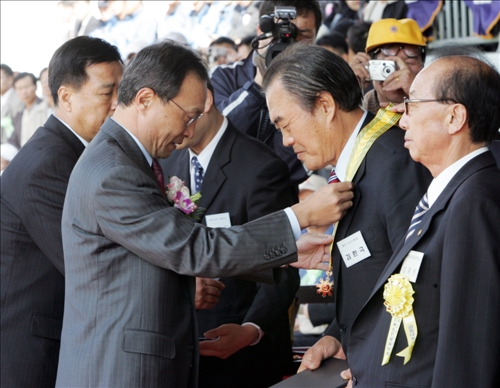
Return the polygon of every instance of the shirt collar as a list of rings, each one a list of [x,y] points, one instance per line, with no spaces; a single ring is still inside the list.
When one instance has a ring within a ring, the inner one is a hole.
[[[66,123],[61,119],[54,114],[54,117],[57,119],[73,133],[83,144],[86,147],[89,143],[78,134]]]
[[[487,147],[482,147],[468,154],[449,166],[444,170],[435,178],[434,178],[429,187],[427,192],[428,198],[429,208],[433,205],[439,196],[451,180],[462,167],[468,162],[472,159],[481,154],[489,150]]]
[[[367,115],[367,111],[364,111],[364,113],[348,140],[341,153],[338,159],[335,169],[336,174],[340,181],[345,181],[349,159],[351,154],[354,147],[355,141],[358,134],[362,128],[362,124],[363,124],[365,120]]]
[[[218,132],[206,147],[197,155],[189,148],[190,169],[194,167],[191,162],[192,157],[195,156],[197,157],[200,164],[203,168],[205,172],[206,171],[212,156],[218,143],[226,130],[228,125],[228,120],[225,116],[223,122]]]

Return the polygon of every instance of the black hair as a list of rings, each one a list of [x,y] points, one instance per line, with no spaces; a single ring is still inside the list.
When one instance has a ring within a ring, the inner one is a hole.
[[[215,45],[221,45],[226,44],[231,46],[236,52],[237,50],[237,46],[235,42],[231,39],[223,36],[216,39],[209,44],[209,47],[211,47]]]
[[[207,68],[202,58],[194,51],[180,44],[170,41],[163,41],[163,42],[148,46],[137,53],[125,70],[119,86],[118,97],[118,103],[129,107],[138,92],[143,88],[150,88],[156,93],[163,103],[166,103],[177,95],[185,78],[190,73],[194,73],[201,81],[208,81],[209,77]]]
[[[3,70],[8,77],[13,77],[13,70],[7,65],[2,63],[1,65],[0,63],[0,69]]]
[[[368,39],[368,34],[371,26],[371,22],[359,22],[354,24],[348,29],[347,34],[347,42],[350,49],[356,54],[360,52],[365,52],[367,37]]]
[[[298,1],[290,0],[264,0],[261,4],[259,8],[259,18],[266,15],[274,14],[275,8],[277,6],[288,6],[296,8],[297,16],[305,16],[309,11],[313,13],[315,17],[315,21],[316,33],[318,32],[321,26],[322,22],[322,14],[321,9],[317,0],[296,0]]]
[[[20,80],[21,79],[28,78],[26,77],[31,78],[33,84],[36,85],[38,80],[34,74],[26,72],[21,72],[14,78],[13,83],[14,88],[16,83],[16,82]]]
[[[470,137],[472,142],[477,144],[482,143],[489,144],[496,138],[500,125],[500,74],[481,54],[477,48],[449,46],[438,51],[436,57],[448,61],[450,67],[438,78],[434,88],[435,99],[446,100],[452,100],[465,106],[468,116],[467,120],[470,131]]]
[[[356,77],[349,65],[339,56],[318,46],[300,42],[290,46],[272,61],[263,79],[263,90],[265,91],[274,80],[279,79],[288,93],[295,97],[304,110],[313,112],[319,92],[330,92],[340,110],[348,112],[355,110],[362,103],[362,94]]]
[[[348,50],[347,42],[346,42],[345,38],[342,34],[335,32],[331,32],[330,34],[324,35],[316,41],[316,45],[321,46],[329,46],[333,48],[342,52],[342,54],[347,54]]]
[[[84,36],[79,36],[66,42],[56,50],[49,64],[49,85],[54,102],[57,107],[58,103],[58,90],[63,85],[70,86],[78,91],[87,80],[88,76],[86,69],[93,64],[117,62],[122,63],[119,51],[116,47],[101,39]]]

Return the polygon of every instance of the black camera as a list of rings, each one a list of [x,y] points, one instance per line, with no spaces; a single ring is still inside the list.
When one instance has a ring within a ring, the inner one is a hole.
[[[298,33],[298,29],[292,22],[296,17],[296,7],[277,6],[275,9],[274,14],[269,15],[265,15],[260,18],[259,25],[263,34],[256,38],[252,44],[255,50],[258,46],[258,41],[272,36],[272,40],[267,51],[266,58],[266,67],[269,67],[272,60],[292,43],[294,43]]]

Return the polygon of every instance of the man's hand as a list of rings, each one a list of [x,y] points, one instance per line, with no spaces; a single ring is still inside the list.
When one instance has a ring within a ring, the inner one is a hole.
[[[220,296],[222,290],[226,287],[223,283],[217,280],[206,278],[197,277],[196,280],[195,309],[209,309],[214,307],[219,301]]]
[[[309,196],[306,200],[291,207],[295,214],[302,229],[312,226],[321,226],[333,224],[341,219],[345,213],[353,204],[352,200],[354,196],[353,191],[353,184],[350,182],[341,182],[322,187]]]
[[[416,76],[402,58],[395,56],[391,56],[386,58],[387,60],[391,60],[396,62],[397,70],[391,74],[384,80],[382,90],[385,92],[393,92],[397,90],[401,89],[407,97],[409,94],[409,90],[412,83]]]
[[[357,77],[361,87],[365,90],[368,86],[370,82],[366,79],[370,79],[370,74],[367,68],[369,65],[369,60],[371,60],[370,56],[366,53],[362,52],[358,52],[353,58],[350,64],[349,64],[351,68]]]
[[[200,342],[200,354],[203,356],[214,356],[223,359],[227,358],[241,349],[248,346],[256,341],[259,337],[259,331],[255,326],[249,325],[225,324],[208,331],[203,335],[207,338],[219,338],[215,340],[209,340]]]
[[[322,361],[328,358],[336,356],[337,358],[341,358],[346,359],[340,343],[337,339],[331,336],[324,336],[319,340],[310,348],[306,352],[303,357],[302,362],[299,368],[297,374],[307,369],[314,370],[320,366]]]
[[[329,266],[328,264],[330,260],[330,245],[333,240],[332,236],[328,235],[312,233],[307,233],[302,235],[297,242],[298,258],[297,262],[290,263],[290,265],[296,268],[311,269],[317,269],[327,271]]]

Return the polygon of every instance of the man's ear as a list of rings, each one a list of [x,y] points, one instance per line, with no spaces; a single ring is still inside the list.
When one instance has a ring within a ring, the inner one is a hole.
[[[134,100],[136,105],[137,106],[139,111],[145,112],[150,106],[153,102],[153,100],[156,94],[155,93],[151,88],[146,87],[139,90],[136,95]]]
[[[468,122],[468,114],[466,109],[464,105],[460,104],[454,104],[451,108],[448,117],[447,115],[448,127],[448,134],[454,134],[458,132],[465,127]]]
[[[64,110],[64,111],[71,112],[72,110],[72,98],[74,91],[72,87],[64,85],[62,85],[58,90],[58,106]]]
[[[329,121],[333,120],[337,109],[335,101],[330,93],[326,92],[319,92],[315,103],[315,107],[316,111],[322,113],[327,117]]]
[[[214,102],[214,98],[212,93],[209,88],[208,90],[207,88],[207,97],[205,105],[204,112],[209,112],[212,107],[212,106]]]

